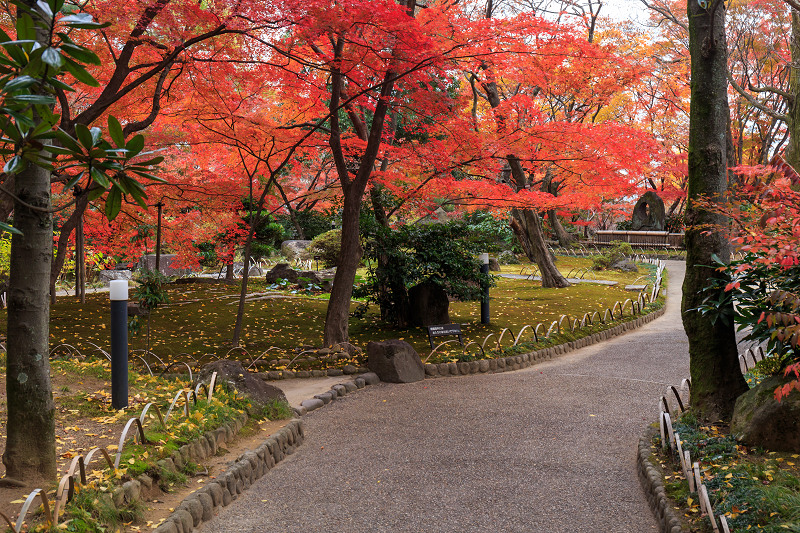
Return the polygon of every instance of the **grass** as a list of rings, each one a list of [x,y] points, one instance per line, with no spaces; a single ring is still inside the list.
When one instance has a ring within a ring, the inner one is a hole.
[[[488,334],[498,335],[507,327],[515,334],[527,324],[534,326],[539,322],[548,324],[564,315],[580,319],[587,312],[602,311],[637,294],[624,290],[625,284],[644,284],[654,273],[653,265],[643,265],[637,274],[612,271],[593,272],[587,276],[620,282],[616,287],[581,282],[565,289],[544,289],[538,281],[499,278],[490,292],[491,324],[480,324],[480,302],[453,302],[450,306],[450,322],[462,324],[465,340],[481,343]],[[184,284],[168,286],[170,303],[153,310],[151,322],[151,351],[163,359],[189,359],[178,354],[187,354],[196,359],[244,356],[241,350],[231,351],[230,338],[234,323],[239,289],[237,285]],[[269,290],[264,280],[256,279],[250,285],[250,293],[263,294],[246,303],[242,345],[253,358],[269,350],[269,359],[293,358],[301,350],[321,347],[327,300],[323,298]],[[72,297],[59,297],[51,312],[51,347],[66,353],[69,349],[65,345],[75,346],[84,355],[100,355],[100,348],[107,350],[111,342],[107,293],[88,294],[85,306]],[[369,341],[403,338],[424,356],[430,351],[426,328],[420,327],[401,330],[380,322],[378,307],[372,306],[363,319],[350,318],[350,341],[363,349]],[[562,273],[590,267],[592,258],[559,256],[557,264]],[[128,337],[132,354],[145,349],[146,335],[143,330]],[[337,362],[312,362],[309,367],[343,366],[364,361],[342,360]],[[503,273],[519,273],[523,265],[503,266]],[[3,309],[0,313],[0,329],[5,323]],[[81,372],[94,372],[92,368],[80,368]],[[302,362],[294,371],[310,365]]]
[[[701,425],[691,413],[687,411],[674,425],[675,431],[680,434],[683,450],[689,450],[693,462],[698,461],[703,471],[703,476],[715,514],[724,514],[732,531],[758,531],[772,533],[791,531],[800,533],[800,454],[769,452],[739,445],[726,426]],[[713,531],[710,522],[700,511],[699,499],[696,493],[690,493],[676,455],[662,453],[658,436],[654,447],[665,475],[664,483],[667,493],[678,505],[691,531],[705,533]]]

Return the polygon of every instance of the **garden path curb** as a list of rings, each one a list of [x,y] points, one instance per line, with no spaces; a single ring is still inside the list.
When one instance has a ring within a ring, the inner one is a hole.
[[[283,428],[271,436],[254,451],[246,452],[224,472],[202,488],[190,495],[155,529],[153,533],[190,533],[203,522],[212,519],[217,508],[228,505],[233,501],[257,479],[265,474],[287,455],[291,454],[304,441],[304,431],[301,416],[320,408],[351,392],[381,382],[376,373],[368,372],[357,376],[351,381],[333,385],[329,391],[323,392],[301,402],[299,406],[293,408],[297,417]],[[642,326],[663,315],[667,307],[663,306],[658,310],[600,332],[573,341],[520,355],[489,360],[455,363],[425,364],[426,379],[481,373],[494,373],[518,370],[528,367],[537,362],[551,359],[581,348],[618,336]],[[669,533],[680,533],[673,530],[663,530]]]
[[[466,362],[458,362],[431,364],[425,364],[426,378],[447,377],[480,373],[491,373],[511,371],[526,368],[539,361],[552,359],[581,348],[605,341],[645,325],[663,315],[666,310],[666,305],[653,312],[628,321],[611,328],[581,338],[576,340],[520,355]]]
[[[654,428],[650,428],[640,439],[638,448],[637,461],[639,479],[643,490],[662,533],[687,533],[673,508],[671,500],[667,497],[662,480],[662,473],[649,461],[652,456],[651,447],[656,430]]]
[[[203,487],[188,496],[175,509],[153,532],[158,533],[190,533],[203,522],[211,519],[219,506],[227,506],[254,482],[265,474],[288,455],[292,454],[304,440],[304,429],[302,421],[298,419],[292,419],[288,424],[270,436],[255,450],[245,452],[223,472],[211,480]],[[245,415],[239,428],[247,420]]]

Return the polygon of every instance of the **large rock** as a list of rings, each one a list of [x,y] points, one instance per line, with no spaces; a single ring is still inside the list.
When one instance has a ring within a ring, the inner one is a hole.
[[[332,284],[332,280],[335,274],[335,268],[321,271],[299,271],[294,269],[287,263],[279,263],[265,274],[265,281],[270,284],[275,282],[279,279],[285,279],[294,284],[298,284],[305,286],[311,283],[318,285],[325,291],[330,291]]]
[[[779,402],[774,398],[774,391],[789,380],[785,377],[775,376],[767,379],[737,399],[730,430],[740,441],[749,446],[761,446],[769,450],[800,453],[800,392],[794,391]]]
[[[311,242],[310,240],[289,240],[281,242],[281,254],[291,261],[298,259],[307,259],[305,252]]]
[[[620,271],[629,272],[638,272],[638,267],[634,261],[628,258],[626,258],[615,263],[610,266],[611,269]]]
[[[276,399],[286,401],[286,397],[282,390],[266,383],[245,369],[240,361],[222,359],[205,365],[195,378],[196,383],[202,382],[209,383],[213,372],[217,372],[216,383],[225,383],[234,388],[249,399],[256,406],[268,403]]]
[[[424,366],[418,354],[410,344],[401,340],[394,339],[382,342],[369,342],[367,346],[368,368],[377,375],[382,381],[394,383],[408,383],[423,380],[425,376]]]
[[[132,280],[132,271],[127,269],[123,270],[103,270],[99,272],[99,280],[106,285],[109,285],[111,280]]]
[[[159,269],[163,275],[170,277],[187,275],[192,273],[191,269],[177,267],[177,256],[174,254],[161,254],[159,260]],[[148,254],[141,257],[138,263],[138,270],[146,270],[155,271],[156,255],[154,254]]]
[[[425,326],[450,323],[449,312],[449,300],[446,292],[436,284],[430,282],[417,285],[409,289],[410,323],[415,326]]]
[[[501,267],[499,262],[497,258],[490,257],[489,260],[489,271],[496,272],[497,272],[501,271]]]
[[[638,201],[633,210],[631,228],[632,230],[651,231],[663,231],[665,227],[666,216],[664,202],[654,191],[650,190],[645,193]]]

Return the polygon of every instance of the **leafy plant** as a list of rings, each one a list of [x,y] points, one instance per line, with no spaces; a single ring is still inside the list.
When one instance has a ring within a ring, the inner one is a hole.
[[[324,233],[314,238],[306,251],[309,257],[314,258],[318,258],[326,268],[335,267],[341,247],[341,230],[335,229]]]
[[[134,298],[138,300],[139,306],[147,316],[147,350],[150,349],[150,329],[151,311],[155,309],[160,305],[169,302],[169,298],[168,293],[165,287],[169,280],[165,275],[158,271],[146,269],[139,274],[138,280],[139,284],[133,293]],[[131,328],[135,330],[138,323],[138,317],[134,317]]]
[[[604,270],[621,261],[628,257],[633,255],[633,250],[630,244],[622,241],[612,241],[612,246],[603,254],[594,257],[592,265],[592,270]]]

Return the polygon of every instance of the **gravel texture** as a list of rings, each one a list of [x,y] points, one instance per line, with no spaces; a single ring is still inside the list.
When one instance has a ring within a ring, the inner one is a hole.
[[[668,386],[688,375],[688,349],[679,314],[683,262],[667,262],[670,275],[666,315],[633,332],[515,372],[479,374],[398,385],[381,383],[340,398],[304,417],[306,443],[197,531],[212,533],[349,531],[354,532],[655,532],[659,529],[637,480],[637,450],[640,437],[658,414],[657,400]]]

